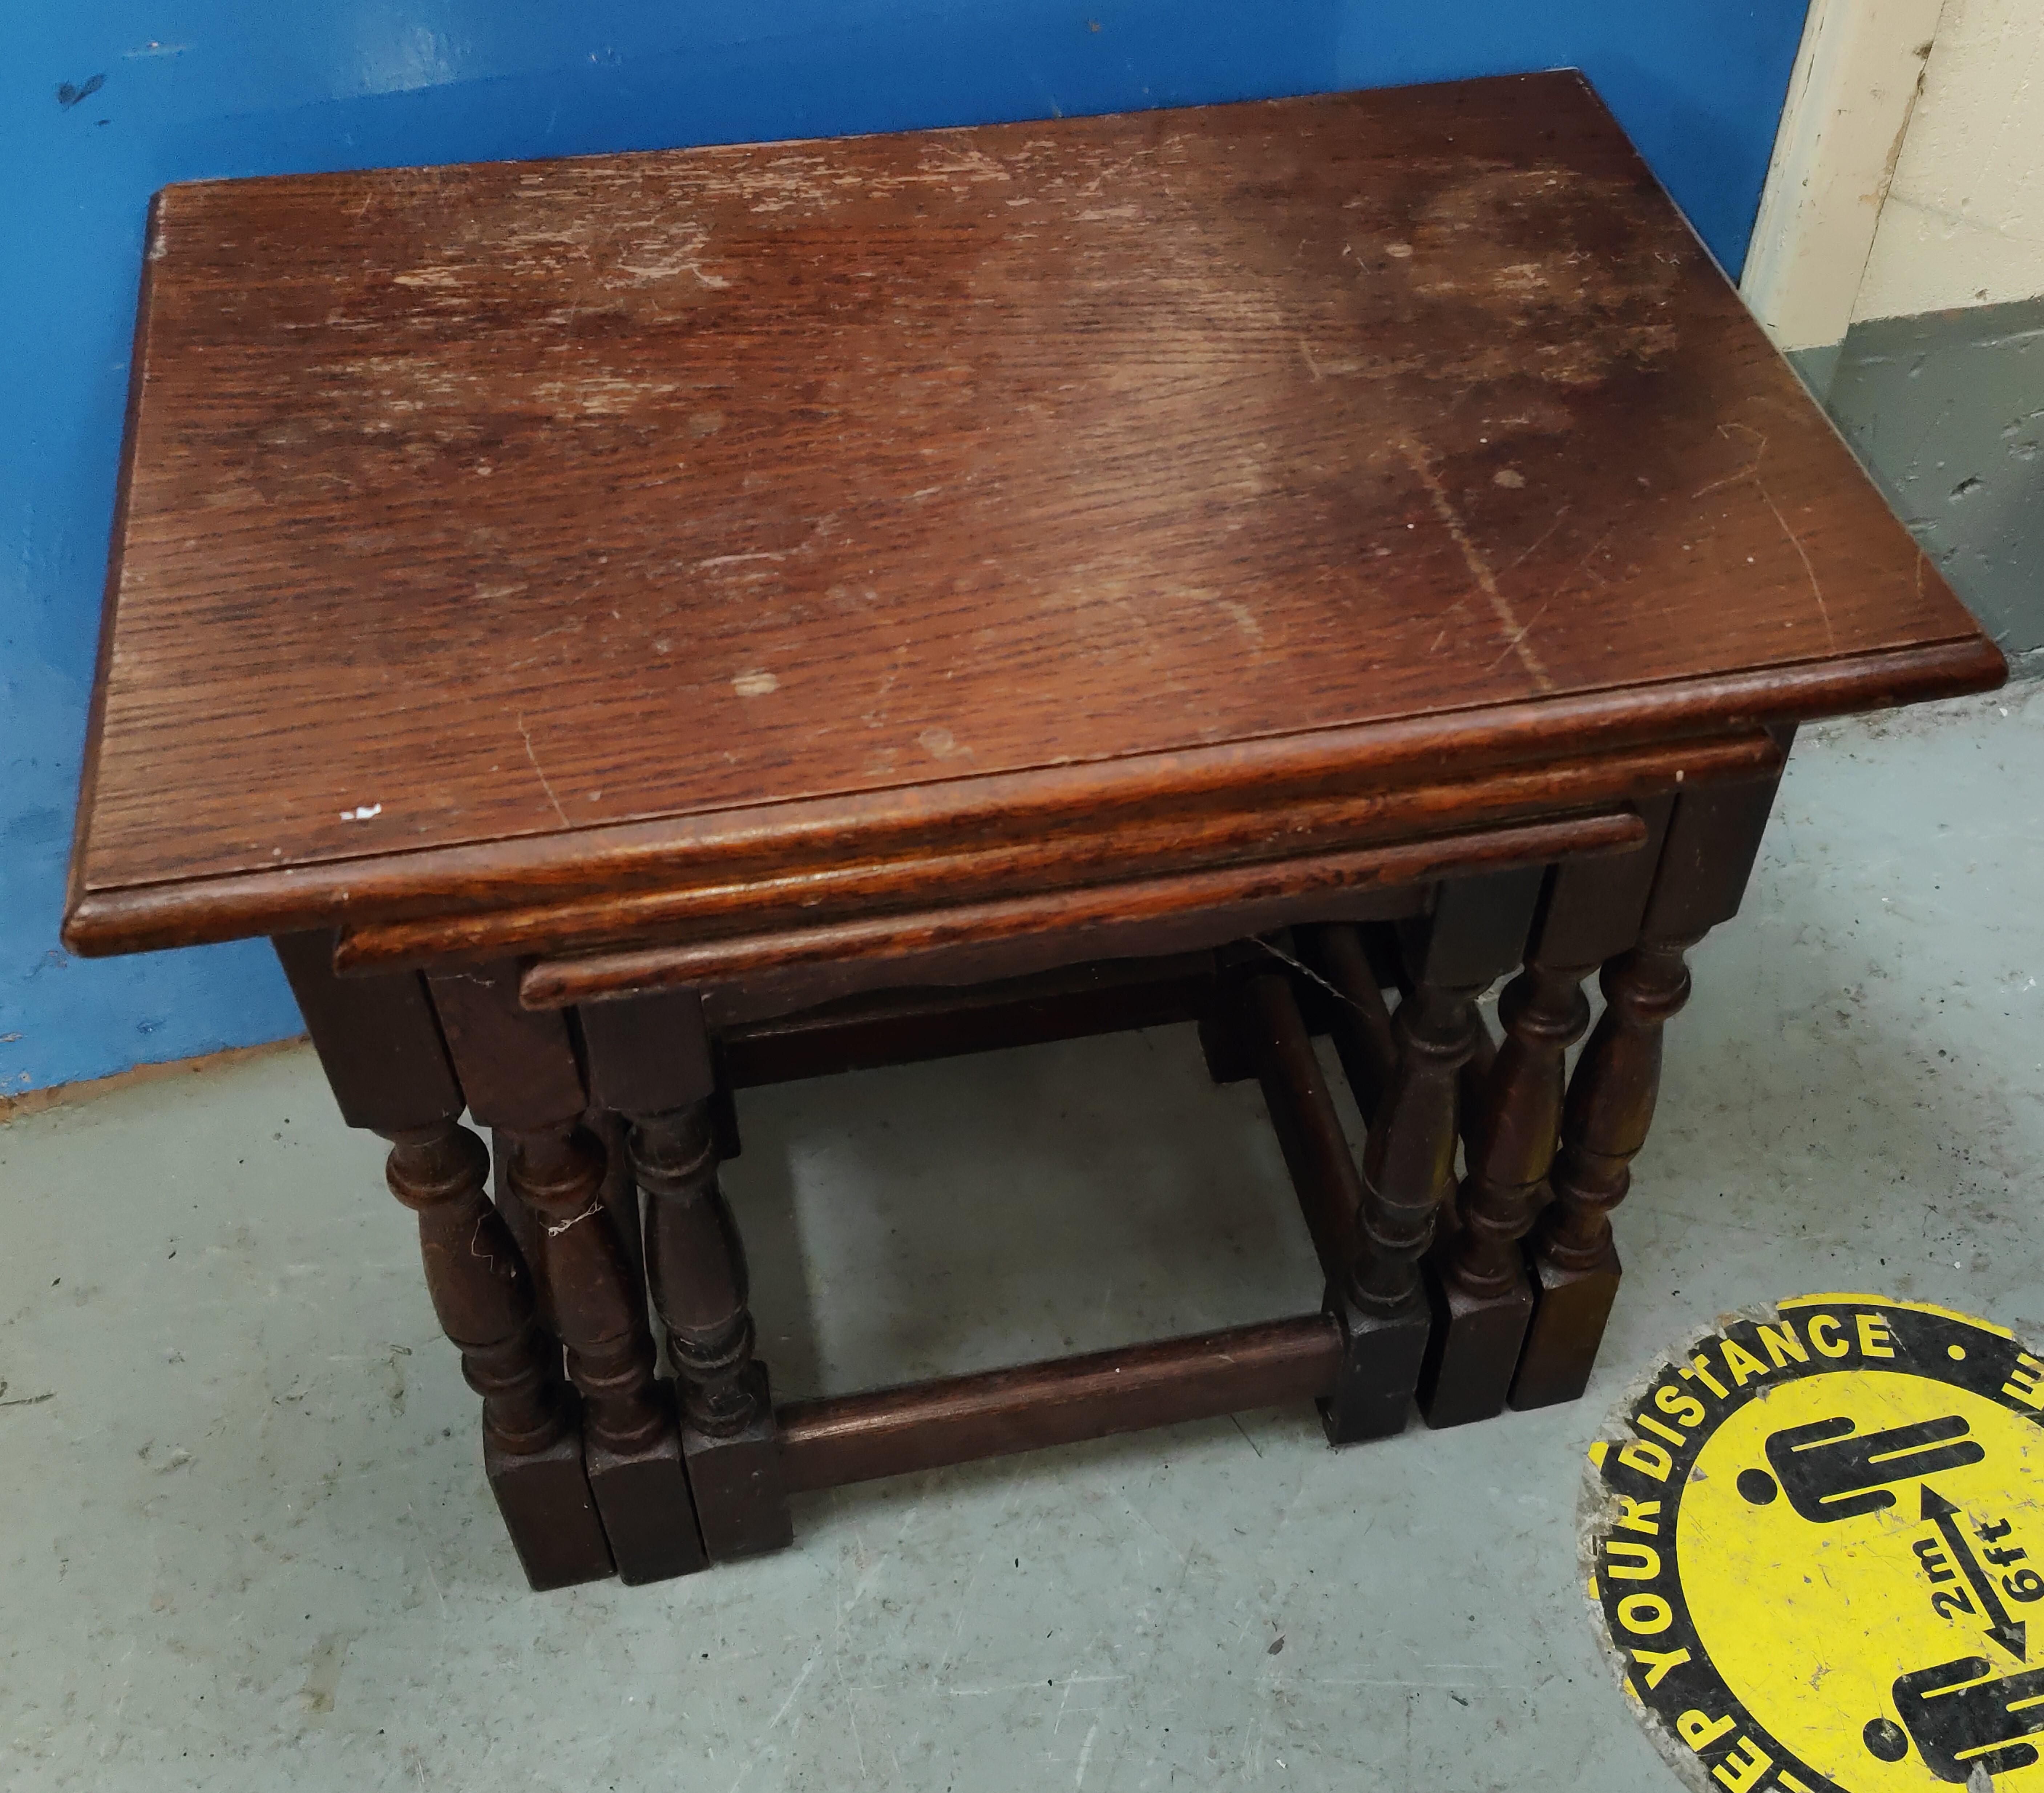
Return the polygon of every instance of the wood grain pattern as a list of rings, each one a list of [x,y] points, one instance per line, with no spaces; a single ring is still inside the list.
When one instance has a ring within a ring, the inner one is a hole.
[[[1105,886],[1116,880],[1219,867],[1254,867],[1367,845],[1383,845],[1628,802],[1719,780],[1749,779],[1779,768],[1782,750],[1757,730],[1489,773],[1473,779],[1327,795],[1289,795],[1280,784],[1251,807],[1207,810],[1174,803],[1119,813],[1078,827],[1050,826],[1034,837],[982,845],[941,830],[912,852],[788,861],[788,843],[774,836],[771,846],[782,862],[767,868],[735,855],[690,882],[507,908],[490,907],[344,929],[336,948],[336,966],[349,973],[487,958],[511,949],[554,953],[652,939],[697,938],[924,906],[934,892],[948,902]]]
[[[1005,813],[989,782],[1018,779],[1033,810],[1002,838],[1199,787],[1242,809],[1289,753],[1316,775],[1395,782],[1398,763],[1440,775],[1991,685],[2003,668],[1758,331],[1581,79],[1562,73],[1385,92],[919,134],[542,164],[373,171],[167,188],[152,221],[135,405],[67,938],[89,952],[502,904],[506,887],[549,899],[677,879],[719,815],[747,812],[753,840],[867,839],[872,818]]]
[[[785,1403],[778,1410],[782,1460],[790,1490],[824,1487],[1322,1395],[1332,1385],[1340,1364],[1341,1337],[1332,1318],[1314,1314],[1178,1339],[865,1393]]]
[[[1135,955],[1207,948],[1302,919],[1397,913],[1397,906],[1371,905],[1377,893],[1395,893],[1440,875],[1494,866],[1539,866],[1565,856],[1623,852],[1644,841],[1645,825],[1635,813],[1623,811],[1361,849],[896,915],[849,919],[824,925],[534,961],[519,984],[522,1001],[532,1010],[591,1002],[679,986],[772,988],[774,977],[805,972],[848,983],[863,964],[888,982],[968,982],[999,973],[986,950],[1029,953],[1044,967],[1125,952]]]
[[[769,805],[700,818],[350,862],[343,887],[261,874],[79,896],[65,925],[93,951],[141,950],[304,925],[294,917],[344,918],[336,961],[350,972],[494,957],[509,945],[555,948],[690,923],[713,931],[771,914],[901,906],[974,889],[1091,882],[1194,863],[1264,859],[1320,841],[1398,839],[1685,788],[1689,783],[1753,777],[1779,768],[1784,750],[1737,709],[1754,694],[1742,682],[1719,681],[1689,691],[1695,716],[1708,712],[1708,697],[1732,708],[1732,733],[1642,746],[1628,742],[1626,703],[1615,695],[1572,702],[1570,723],[1596,751],[1438,783],[1444,727],[1491,759],[1526,748],[1527,706],[1485,714],[1480,732],[1463,718],[1421,719],[1371,733],[1347,731],[1098,767],[1067,768],[824,802]],[[1888,702],[1938,691],[1958,662],[1949,648],[1892,658]],[[1778,680],[1786,694],[1817,707],[1832,683],[1807,671]],[[1247,809],[1239,788],[1216,789],[1224,777],[1256,794]]]

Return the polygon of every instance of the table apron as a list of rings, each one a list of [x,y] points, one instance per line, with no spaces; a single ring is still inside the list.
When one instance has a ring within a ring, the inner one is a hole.
[[[713,1021],[723,1023],[786,1011],[886,984],[964,983],[1020,975],[1082,960],[1189,951],[1308,920],[1389,919],[1424,911],[1430,884],[1441,879],[1636,848],[1646,840],[1646,825],[1630,808],[1411,842],[1158,878],[667,945],[536,960],[525,970],[520,993],[527,1007],[544,1009],[617,999],[679,987],[702,990]]]

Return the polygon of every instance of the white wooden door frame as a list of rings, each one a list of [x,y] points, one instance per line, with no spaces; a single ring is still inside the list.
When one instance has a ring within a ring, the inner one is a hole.
[[[1812,0],[1741,281],[1741,294],[1780,348],[1797,349],[1835,344],[1846,331],[1945,0]]]

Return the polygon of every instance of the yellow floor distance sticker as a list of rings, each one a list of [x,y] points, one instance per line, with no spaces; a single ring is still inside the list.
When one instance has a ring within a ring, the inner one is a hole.
[[[1591,1449],[1582,1526],[1583,1574],[1623,1682],[1665,1754],[1699,1793],[1887,1793],[1954,1785],[2044,1793],[2044,1364],[2004,1328],[1935,1307],[1868,1295],[1807,1296],[1731,1317],[1638,1384]]]

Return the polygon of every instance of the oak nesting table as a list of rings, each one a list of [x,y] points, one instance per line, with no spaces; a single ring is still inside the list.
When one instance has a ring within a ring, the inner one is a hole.
[[[656,1579],[788,1541],[790,1491],[1311,1396],[1336,1443],[1475,1418],[1581,1393],[1620,1275],[1608,1222],[1652,1116],[1663,1024],[1688,994],[1685,951],[1736,910],[1797,721],[1992,687],[2004,663],[1894,520],[1580,77],[1565,72],[1435,87],[842,140],[175,186],[152,211],[124,472],[64,938],[87,955],[267,935],[275,941],[345,1118],[390,1140],[390,1187],[417,1215],[432,1302],[482,1403],[486,1473],[532,1583]],[[879,1392],[773,1403],[717,1164],[738,1147],[736,1090],[779,1078],[1165,1021],[1197,1021],[1216,1078],[1258,1077],[1328,1281],[1320,1309],[1254,1326]],[[1370,1128],[1358,1164],[1320,1071],[1312,1036],[1328,1033]],[[1564,1088],[1600,967],[1604,1015]],[[1474,1001],[1511,972],[1493,1043]]]

